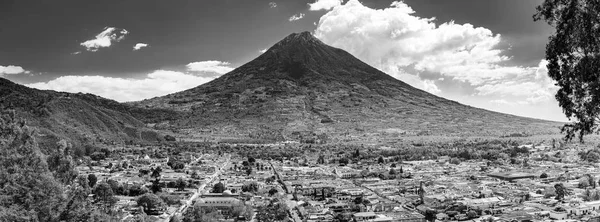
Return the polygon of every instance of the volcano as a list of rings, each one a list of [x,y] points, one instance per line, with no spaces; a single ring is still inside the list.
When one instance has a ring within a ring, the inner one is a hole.
[[[210,82],[185,91],[132,103],[139,108],[155,108],[175,111],[182,114],[180,118],[162,123],[190,135],[221,135],[225,137],[237,137],[274,140],[335,141],[378,141],[409,136],[498,136],[516,133],[529,135],[540,134],[558,134],[560,123],[522,117],[494,112],[465,105],[439,97],[404,83],[363,62],[344,50],[326,45],[307,31],[289,35],[255,59]]]

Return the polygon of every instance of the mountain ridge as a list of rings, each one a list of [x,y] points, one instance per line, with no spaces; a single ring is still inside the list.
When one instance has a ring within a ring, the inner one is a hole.
[[[163,140],[163,136],[155,130],[149,128],[140,120],[151,121],[158,121],[165,116],[178,116],[171,111],[151,110],[142,110],[91,94],[59,92],[48,90],[41,90],[30,88],[0,77],[0,108],[15,110],[17,117],[26,120],[28,125],[37,128],[37,140],[43,145],[52,144],[64,138],[75,145],[94,144],[118,144],[138,142],[153,142]]]

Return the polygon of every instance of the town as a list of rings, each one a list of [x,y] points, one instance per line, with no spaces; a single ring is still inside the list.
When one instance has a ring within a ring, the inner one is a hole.
[[[596,148],[583,153],[577,144],[522,144],[495,141],[484,143],[491,148],[465,152],[473,148],[465,145],[446,151],[447,155],[440,155],[444,149],[421,148],[430,152],[428,159],[411,157],[408,153],[394,152],[385,147],[378,148],[352,145],[323,148],[316,145],[289,143],[254,145],[173,142],[150,146],[131,146],[111,149],[103,148],[91,154],[87,162],[83,161],[77,168],[80,175],[86,175],[93,191],[89,198],[106,207],[108,212],[124,221],[138,221],[141,217],[148,221],[323,221],[397,221],[401,222],[424,221],[600,221],[600,193],[596,162],[600,156]]]

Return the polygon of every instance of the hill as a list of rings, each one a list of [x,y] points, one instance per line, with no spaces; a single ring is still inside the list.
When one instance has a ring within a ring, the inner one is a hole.
[[[326,140],[332,142],[355,141],[381,141],[410,136],[489,136],[559,134],[559,123],[498,113],[465,105],[433,95],[402,82],[361,61],[345,51],[325,44],[308,32],[290,34],[255,59],[210,82],[185,91],[132,103],[132,105],[142,108],[162,108],[182,113],[181,118],[167,122],[171,126],[191,135],[200,137],[204,135],[273,140],[296,140],[313,141]]]
[[[154,130],[147,128],[141,120],[152,121],[159,121],[165,116],[176,118],[172,111],[167,111],[133,108],[115,101],[106,99],[90,94],[79,94],[33,89],[12,82],[0,77],[0,108],[15,110],[17,116],[25,120],[28,125],[38,128],[38,141],[43,145],[47,143],[53,143],[61,139],[66,139],[75,144],[93,143],[102,143],[106,144],[162,140],[162,136]]]

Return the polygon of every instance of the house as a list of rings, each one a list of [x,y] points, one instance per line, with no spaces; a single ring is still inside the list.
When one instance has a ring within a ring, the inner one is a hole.
[[[354,214],[353,217],[356,221],[371,221],[377,218],[377,215],[373,212],[359,212]]]

